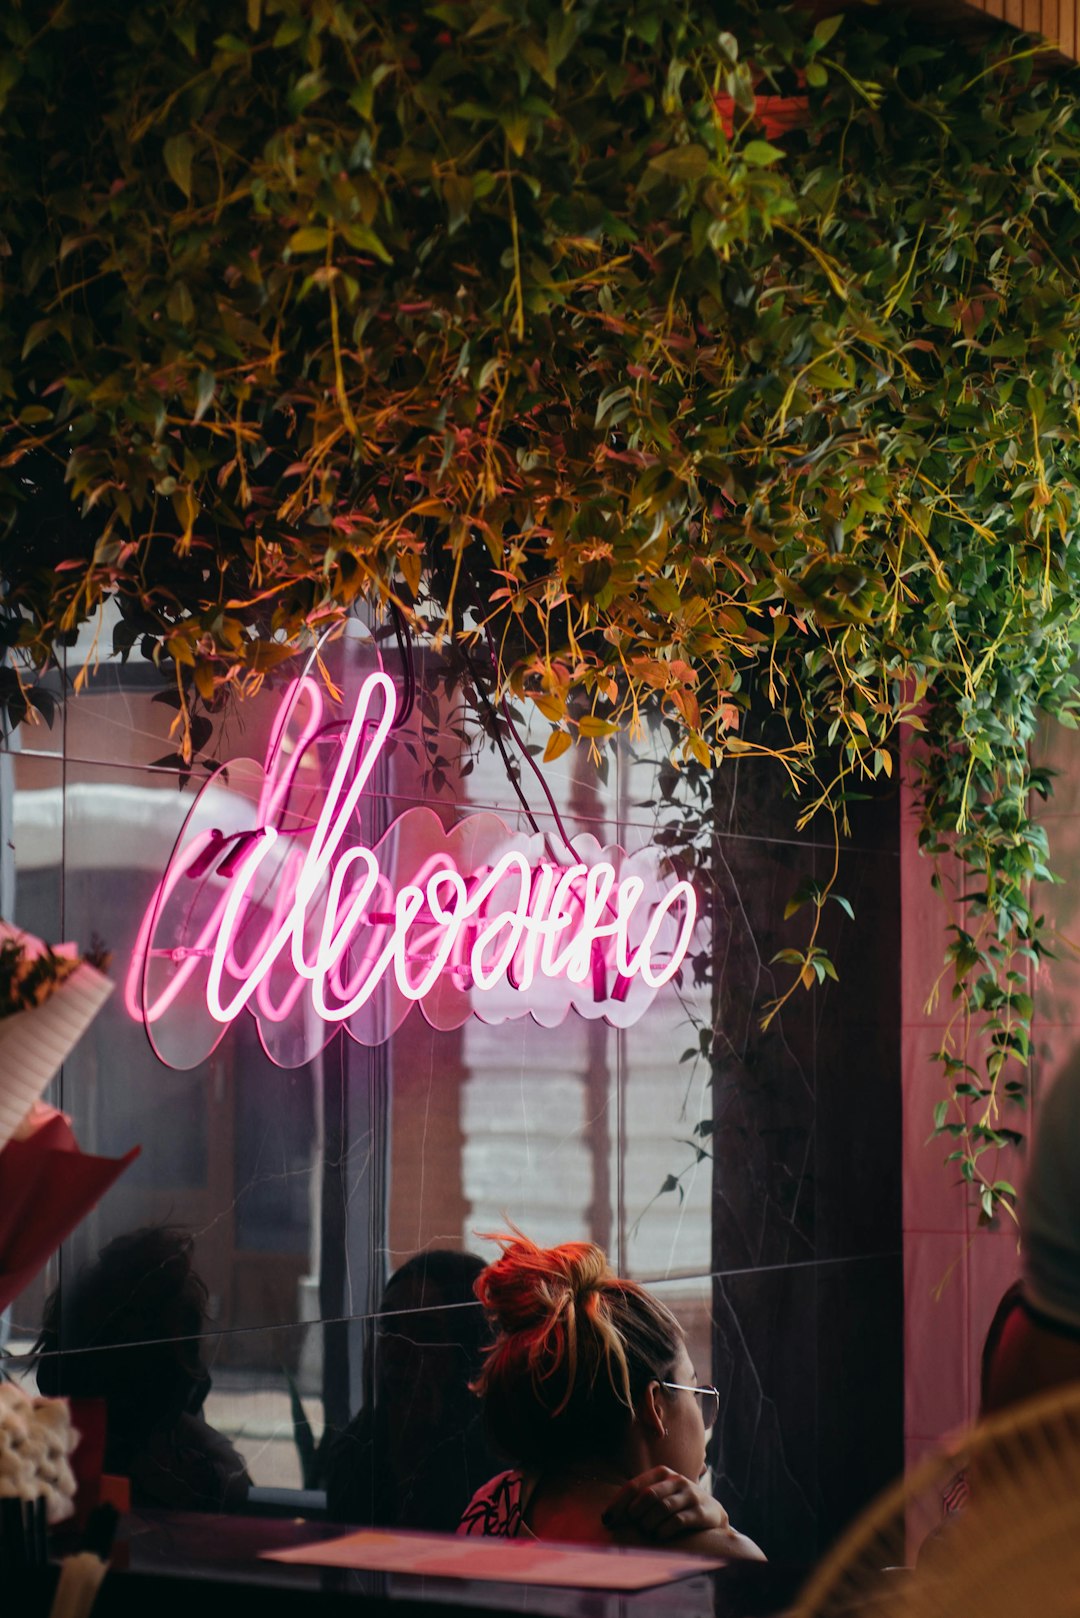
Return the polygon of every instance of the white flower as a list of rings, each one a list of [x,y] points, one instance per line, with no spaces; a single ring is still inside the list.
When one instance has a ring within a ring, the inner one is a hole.
[[[76,1482],[68,1459],[79,1443],[79,1434],[72,1428],[67,1400],[32,1398],[14,1383],[0,1383],[0,1498],[44,1499],[49,1523],[62,1521],[73,1513]]]

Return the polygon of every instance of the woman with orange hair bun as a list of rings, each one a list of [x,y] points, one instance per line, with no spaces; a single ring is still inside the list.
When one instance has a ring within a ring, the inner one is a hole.
[[[703,1483],[707,1434],[718,1414],[717,1390],[699,1385],[682,1330],[672,1313],[638,1284],[615,1276],[599,1246],[574,1242],[544,1250],[516,1231],[489,1237],[500,1244],[502,1255],[476,1278],[475,1290],[498,1331],[473,1390],[482,1395],[490,1439],[516,1465],[480,1488],[463,1515],[458,1533],[629,1545],[677,1542],[679,1549],[732,1559],[765,1560],[759,1548],[731,1526],[726,1512]]]

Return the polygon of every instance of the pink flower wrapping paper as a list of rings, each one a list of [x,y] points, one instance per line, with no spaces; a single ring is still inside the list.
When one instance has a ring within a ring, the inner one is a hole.
[[[40,1004],[0,1017],[0,1149],[6,1146],[101,1008],[114,986],[110,979],[84,960],[49,992]],[[0,938],[24,943],[31,954],[43,950],[41,942],[0,921]],[[74,946],[59,946],[53,954],[69,954]]]
[[[51,1109],[40,1109],[48,1117],[24,1139],[12,1139],[0,1151],[0,1311],[24,1290],[48,1259],[139,1154],[138,1145],[122,1157],[114,1159],[82,1153],[66,1118]]]

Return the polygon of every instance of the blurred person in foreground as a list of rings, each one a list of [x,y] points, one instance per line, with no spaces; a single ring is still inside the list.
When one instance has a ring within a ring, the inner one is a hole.
[[[733,1528],[722,1505],[711,1496],[706,1480],[706,1441],[719,1409],[716,1389],[700,1385],[678,1320],[640,1285],[614,1276],[600,1247],[579,1241],[544,1250],[516,1232],[494,1236],[503,1254],[479,1276],[475,1289],[498,1333],[474,1386],[482,1398],[490,1439],[515,1465],[481,1487],[464,1513],[458,1533],[618,1545],[668,1544],[680,1550],[737,1560],[765,1560],[759,1547]]]
[[[106,1406],[105,1471],[130,1478],[133,1505],[211,1511],[242,1510],[251,1485],[244,1463],[229,1441],[207,1423],[201,1411],[212,1382],[201,1356],[208,1290],[192,1266],[193,1238],[178,1229],[147,1227],[117,1236],[71,1284],[55,1290],[46,1302],[42,1327],[34,1347],[39,1391],[48,1396],[103,1400]]]
[[[1024,1272],[1020,1294],[1004,1320],[984,1371],[982,1414],[989,1414],[1046,1390],[1080,1380],[1080,1054],[1076,1052],[1042,1103],[1032,1156],[1019,1205]]]
[[[331,1521],[453,1532],[470,1495],[495,1464],[486,1442],[481,1414],[469,1389],[481,1366],[483,1350],[490,1340],[487,1322],[472,1290],[484,1261],[462,1250],[435,1249],[417,1254],[398,1269],[386,1285],[368,1339],[363,1371],[364,1391],[362,1407],[331,1445],[327,1477],[327,1514]]]

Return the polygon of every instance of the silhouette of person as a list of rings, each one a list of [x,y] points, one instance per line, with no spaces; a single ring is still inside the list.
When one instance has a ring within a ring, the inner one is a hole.
[[[70,1284],[53,1292],[46,1303],[42,1327],[33,1352],[38,1357],[37,1382],[43,1395],[104,1400],[108,1414],[104,1470],[130,1478],[133,1504],[213,1511],[242,1509],[251,1485],[244,1463],[229,1441],[206,1422],[201,1412],[212,1381],[200,1354],[207,1299],[206,1286],[192,1267],[192,1238],[181,1230],[151,1226],[118,1236]]]
[[[1012,1308],[999,1333],[984,1386],[983,1413],[995,1412],[1042,1392],[1080,1380],[1080,1173],[1080,1049],[1074,1049],[1040,1106],[1032,1154],[1019,1204],[1023,1257],[1023,1278],[1019,1306]]]
[[[480,1368],[489,1333],[484,1314],[473,1293],[473,1283],[484,1267],[481,1259],[460,1250],[433,1250],[415,1255],[394,1274],[386,1285],[365,1355],[363,1405],[332,1445],[328,1461],[327,1515],[333,1521],[453,1532],[474,1489],[493,1469],[492,1455],[486,1442],[482,1414],[468,1387]]]

